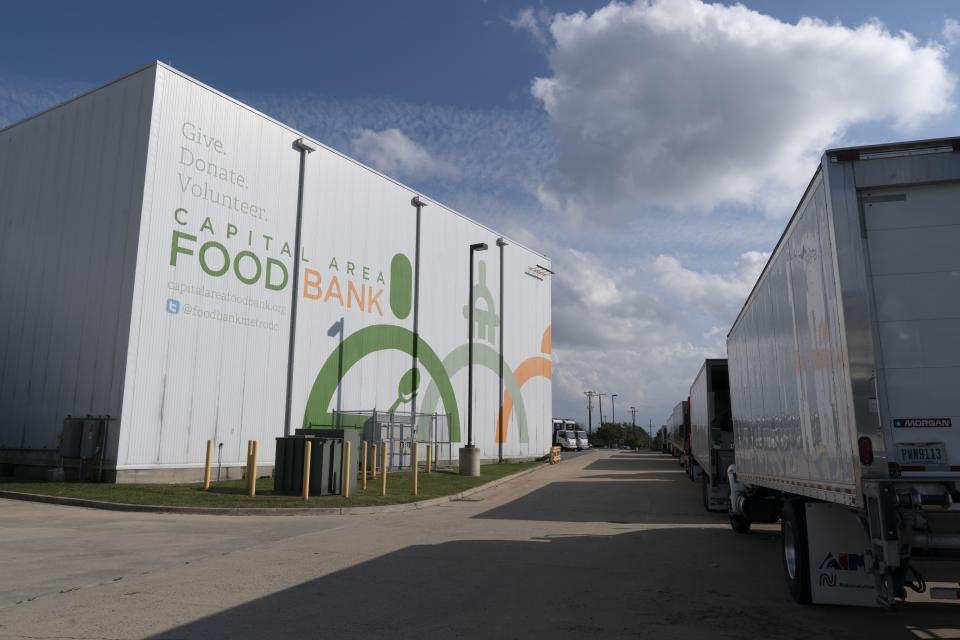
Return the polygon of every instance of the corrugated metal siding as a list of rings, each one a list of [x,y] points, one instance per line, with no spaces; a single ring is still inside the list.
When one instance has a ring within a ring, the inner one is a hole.
[[[295,137],[287,131],[160,66],[158,76],[139,250],[120,450],[121,467],[179,466],[202,463],[207,438],[223,444],[222,463],[243,462],[248,438],[260,440],[263,460],[273,459],[273,436],[282,434],[287,351],[290,285],[283,291],[268,291],[262,284],[244,285],[231,272],[216,278],[201,269],[199,250],[210,239],[226,247],[231,257],[248,249],[262,258],[281,259],[278,243],[288,241],[292,247],[298,178],[298,156],[290,148]],[[214,203],[207,196],[195,197],[180,182],[188,178],[210,190],[251,201],[266,210],[262,220]],[[181,163],[185,147],[193,156],[245,175],[247,189],[232,185]],[[195,254],[177,254],[177,266],[171,266],[173,234],[178,231],[197,238],[182,244]],[[199,132],[222,141],[222,152],[187,141],[184,134]],[[274,323],[267,329],[187,313],[196,312]],[[287,308],[285,313],[265,311],[240,302],[252,299]],[[208,255],[211,270],[218,270],[220,264],[214,247]],[[178,314],[168,311],[169,299],[179,304]],[[171,288],[183,285],[199,288],[192,292]],[[274,239],[268,251],[264,235]],[[237,230],[227,239],[229,223]]]
[[[136,247],[155,70],[151,67],[0,132],[0,397],[0,448],[57,449],[65,415],[120,415]],[[107,458],[115,457],[115,424]]]
[[[823,179],[818,175],[763,275],[728,337],[728,357],[735,439],[735,456],[740,475],[815,482],[850,488],[854,485],[849,389],[841,342],[833,247]]]
[[[152,67],[118,81],[0,132],[0,337],[0,448],[56,449],[66,415],[120,415],[131,294],[153,88]],[[115,456],[114,437],[106,457]]]
[[[274,438],[282,434],[291,286],[279,292],[241,283],[233,273],[213,277],[200,268],[197,255],[177,254],[177,266],[170,266],[172,234],[179,230],[195,236],[194,251],[208,238],[222,243],[233,256],[245,249],[252,231],[257,255],[282,261],[292,273],[293,257],[280,253],[281,242],[293,244],[300,155],[291,147],[297,133],[173,71],[160,66],[143,214],[121,447],[121,467],[200,465],[207,438],[223,443],[223,463],[242,462],[247,438],[261,440],[260,462],[272,462]],[[399,253],[414,261],[415,210],[409,203],[415,192],[319,144],[307,161],[304,201],[303,252],[294,373],[293,423],[328,419],[332,409],[385,411],[398,400],[398,383],[411,364],[412,314],[399,318],[390,308],[392,259]],[[466,344],[468,244],[484,240],[491,248],[477,259],[486,265],[486,285],[494,301],[498,299],[499,258],[492,231],[432,202],[422,213],[420,335],[439,360],[447,360],[453,369],[436,371],[438,379],[450,374],[464,433],[466,429],[466,371],[455,366],[458,349]],[[550,324],[550,282],[526,275],[526,269],[546,260],[520,246],[508,245],[506,362],[512,371],[532,356],[544,356],[525,367],[542,373],[523,385],[525,435],[512,421],[504,452],[510,456],[542,454],[549,447],[551,406],[549,362],[542,339]],[[199,172],[182,164],[185,121],[221,141],[225,155],[206,147],[196,155],[244,174],[248,188],[223,188],[226,192],[267,207],[266,217],[246,217],[183,192],[181,180]],[[486,458],[496,456],[497,377],[477,360],[475,371],[474,439]],[[171,293],[171,283],[186,284],[241,298],[249,296],[286,308],[286,313],[254,309],[198,293]],[[355,364],[344,369],[340,382],[317,378],[326,363],[335,362],[341,336],[332,327],[342,319],[348,349],[360,355]],[[277,326],[267,330],[187,316],[187,303],[215,313],[245,315]],[[373,288],[380,307],[360,309],[355,300],[347,304],[351,283],[355,289]],[[418,409],[425,411],[434,376],[423,366]],[[317,388],[327,389],[331,397],[311,419],[306,409]],[[169,298],[179,301],[179,313],[168,311]],[[237,225],[238,233],[226,238],[227,224]],[[263,245],[263,234],[272,237],[270,250]],[[408,411],[410,405],[402,398],[397,410]],[[340,295],[330,288],[336,276]],[[478,352],[490,342],[478,341]]]

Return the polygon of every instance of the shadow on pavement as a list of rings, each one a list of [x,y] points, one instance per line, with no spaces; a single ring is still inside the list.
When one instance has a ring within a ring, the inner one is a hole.
[[[710,514],[704,510],[701,503],[700,488],[682,477],[683,482],[671,482],[674,478],[659,476],[645,476],[651,482],[640,482],[629,477],[624,480],[615,479],[595,482],[577,481],[551,483],[508,503],[474,516],[481,519],[493,519],[564,522],[594,522],[690,524],[706,524],[727,522],[724,514]]]
[[[639,457],[625,458],[612,457],[597,460],[585,466],[584,470],[613,471],[637,471],[641,469],[650,470],[672,471],[683,470],[672,458],[643,458]]]
[[[740,536],[720,530],[663,528],[608,536],[575,536],[519,541],[478,540],[409,547],[157,634],[156,639],[206,640],[252,638],[472,638],[581,637],[842,639],[944,637],[940,635],[917,635],[906,628],[932,629],[957,628],[958,608],[950,605],[909,604],[894,612],[847,608],[801,607],[790,602],[780,574],[779,546],[761,536]],[[305,550],[307,562],[315,550]]]
[[[684,472],[681,470],[676,472],[648,471],[649,472],[626,473],[592,474],[588,475],[578,476],[578,479],[585,480],[602,479],[625,480],[642,480],[660,482],[691,482]],[[673,474],[672,476],[665,475],[666,473]]]

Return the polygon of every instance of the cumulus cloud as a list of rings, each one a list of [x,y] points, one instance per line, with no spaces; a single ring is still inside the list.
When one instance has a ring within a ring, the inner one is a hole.
[[[945,44],[949,47],[954,47],[958,44],[960,44],[960,21],[950,18],[945,20],[942,32],[942,37]]]
[[[637,205],[682,210],[708,210],[722,204],[756,206],[774,215],[788,215],[804,188],[823,149],[839,141],[848,126],[881,121],[905,132],[951,110],[955,78],[946,65],[947,50],[937,43],[921,43],[909,33],[892,33],[875,20],[853,28],[806,17],[793,25],[738,5],[705,4],[697,0],[638,0],[632,4],[612,3],[593,13],[557,14],[551,22],[550,76],[535,79],[531,89],[550,117],[561,146],[556,175],[541,189],[540,203],[570,213],[602,219],[637,210]]]
[[[730,321],[746,299],[770,256],[768,252],[750,251],[740,255],[731,271],[724,274],[697,271],[686,267],[675,257],[661,254],[654,259],[652,269],[662,287],[671,292],[680,300],[699,311],[707,311],[724,316]],[[710,330],[715,334],[718,327],[714,327]]]
[[[638,411],[638,426],[647,427],[647,419],[651,419],[656,430],[675,404],[686,397],[691,382],[705,359],[723,356],[723,351],[685,341],[674,341],[651,345],[644,345],[616,350],[555,348],[553,373],[555,413],[567,417],[573,417],[586,426],[586,398],[583,392],[589,390],[618,394],[616,409],[617,422],[630,422],[629,406],[636,406]],[[605,397],[604,402],[604,418],[609,421],[611,417],[610,398]],[[599,425],[598,405],[594,399],[593,428]]]
[[[528,32],[540,46],[546,47],[548,43],[548,36],[547,29],[549,25],[550,19],[549,15],[543,10],[535,12],[532,8],[524,8],[513,18],[508,20],[508,24],[516,29]]]
[[[415,177],[448,176],[457,175],[457,170],[453,165],[437,158],[421,146],[417,144],[396,127],[379,131],[362,129],[352,142],[351,149],[359,158],[385,174],[401,178]]]
[[[713,345],[700,345],[688,339],[686,329],[679,322],[678,301],[658,295],[655,283],[644,268],[608,262],[599,255],[584,251],[556,247],[551,249],[555,274],[553,284],[554,365],[553,372],[555,413],[583,420],[585,416],[585,389],[618,394],[618,420],[629,419],[628,407],[637,406],[640,415],[659,421],[689,385],[690,379],[704,358],[722,355]],[[608,397],[604,404],[606,420],[612,418]],[[600,423],[595,400],[594,407],[594,427]]]
[[[605,264],[598,256],[571,248],[566,248],[550,253],[556,275],[553,282],[553,319],[555,340],[561,345],[591,348],[619,348],[658,344],[679,339],[683,335],[674,322],[669,310],[654,293],[643,287],[640,275],[635,267]]]

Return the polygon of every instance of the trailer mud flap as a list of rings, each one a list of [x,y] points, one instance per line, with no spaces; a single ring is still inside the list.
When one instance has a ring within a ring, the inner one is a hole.
[[[878,607],[876,582],[870,567],[873,561],[870,542],[857,516],[848,509],[829,503],[805,503],[811,592],[812,603]]]

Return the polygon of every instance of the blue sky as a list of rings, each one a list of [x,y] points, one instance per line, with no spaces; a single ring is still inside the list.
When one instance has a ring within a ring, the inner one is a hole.
[[[950,2],[747,2],[745,8],[672,0],[610,5],[605,2],[376,2],[364,0],[340,3],[261,2],[136,4],[114,2],[6,4],[0,31],[0,127],[158,58],[551,255],[558,272],[554,285],[555,412],[584,421],[586,388],[618,394],[619,418],[634,404],[640,422],[659,424],[686,391],[703,357],[723,356],[723,336],[802,192],[824,147],[960,134],[955,91],[960,11]]]

